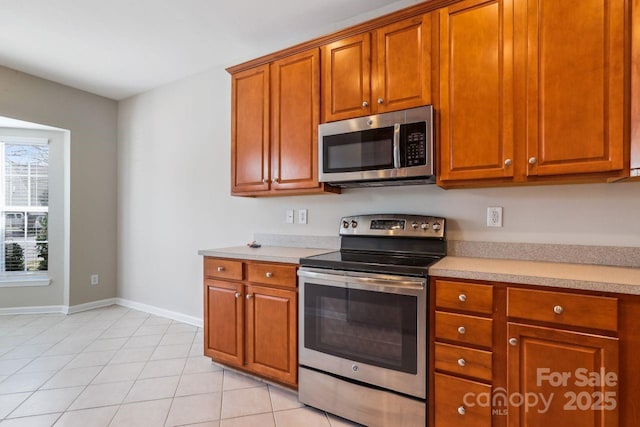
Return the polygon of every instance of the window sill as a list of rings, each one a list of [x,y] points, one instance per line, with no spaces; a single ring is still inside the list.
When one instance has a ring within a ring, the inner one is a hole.
[[[0,276],[0,288],[15,287],[21,288],[22,287],[37,287],[48,286],[51,284],[51,280],[48,275],[40,273],[38,274],[31,274],[4,276]]]

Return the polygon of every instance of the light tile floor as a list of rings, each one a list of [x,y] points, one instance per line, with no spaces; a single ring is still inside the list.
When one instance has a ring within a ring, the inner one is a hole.
[[[38,427],[169,426],[234,427],[343,427],[357,425],[339,418],[300,404],[295,393],[224,369],[203,356],[203,332],[200,328],[115,305],[71,315],[22,315],[0,316],[0,427]]]

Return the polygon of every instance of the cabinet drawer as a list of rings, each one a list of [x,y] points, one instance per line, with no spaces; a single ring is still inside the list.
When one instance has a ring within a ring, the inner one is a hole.
[[[455,341],[464,344],[470,344],[484,347],[491,348],[492,344],[492,319],[466,315],[437,311],[435,317],[435,334],[437,339],[441,339]]]
[[[212,277],[236,280],[243,280],[243,265],[242,261],[227,259],[214,258],[210,257],[204,257],[204,277]]]
[[[618,315],[617,298],[584,295],[547,291],[532,290],[528,289],[509,288],[507,295],[507,316],[530,320],[556,323],[557,324],[613,331],[617,331],[618,321]]]
[[[482,380],[491,381],[492,377],[492,352],[480,350],[440,343],[435,343],[435,369],[476,378]]]
[[[476,400],[476,396],[491,396],[491,386],[442,374],[434,373],[435,383],[435,427],[491,427],[491,409],[490,405],[479,405]],[[465,395],[467,403],[465,405]],[[471,402],[473,406],[467,404]]]
[[[295,288],[297,281],[296,271],[297,267],[289,265],[283,265],[263,263],[250,263],[247,267],[247,280],[251,282],[258,283],[280,286]]]
[[[486,314],[492,314],[493,308],[493,287],[490,285],[484,285],[461,282],[442,280],[436,280],[436,306],[439,308],[444,308],[461,310]]]

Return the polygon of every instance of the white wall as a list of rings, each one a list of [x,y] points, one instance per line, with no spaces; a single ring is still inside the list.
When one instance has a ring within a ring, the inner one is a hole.
[[[71,130],[70,155],[70,283],[68,301],[64,301],[64,305],[75,305],[116,296],[116,165],[117,103],[111,100],[0,66],[0,116]],[[91,273],[100,273],[100,285],[91,287],[90,282]],[[33,305],[26,301],[24,305]]]
[[[347,190],[344,194],[271,198],[242,198],[230,196],[230,78],[223,69],[215,69],[123,101],[119,103],[118,168],[118,296],[197,317],[202,316],[202,261],[196,250],[242,244],[251,240],[254,232],[319,235],[336,235],[339,217],[358,213],[397,212],[439,215],[448,218],[448,238],[453,239],[518,242],[537,242],[640,247],[640,198],[639,183],[522,187],[445,191],[435,186]],[[488,206],[504,206],[504,228],[486,229],[486,210]],[[309,208],[309,225],[284,224],[286,208]]]

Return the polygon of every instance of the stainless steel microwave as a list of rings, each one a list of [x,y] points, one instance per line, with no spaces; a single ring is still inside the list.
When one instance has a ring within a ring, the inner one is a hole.
[[[353,187],[435,183],[434,158],[434,142],[433,109],[431,105],[415,108],[329,123],[321,124],[318,131],[319,163],[319,181],[342,187]]]

